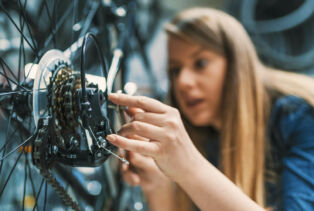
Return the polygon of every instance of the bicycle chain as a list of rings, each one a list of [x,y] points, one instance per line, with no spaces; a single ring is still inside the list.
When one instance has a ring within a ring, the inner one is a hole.
[[[58,70],[56,77],[51,77],[49,86],[48,87],[48,98],[49,106],[52,107],[52,112],[55,114],[54,131],[57,135],[59,141],[58,146],[66,147],[62,136],[63,130],[69,130],[75,133],[75,128],[79,125],[75,119],[78,115],[76,99],[76,90],[81,87],[80,79],[80,75],[72,72],[74,71],[70,68],[65,66]],[[47,153],[47,143],[43,143],[48,139],[49,129],[48,122],[39,130],[35,140],[33,150],[33,161],[37,168],[39,169],[40,173],[44,178],[54,189],[66,206],[70,207],[76,211],[80,210],[79,206],[61,185],[49,170],[50,166]],[[50,151],[54,151],[51,148]]]
[[[40,173],[44,178],[54,189],[59,196],[61,198],[65,205],[70,207],[74,210],[76,211],[80,211],[80,209],[78,205],[67,192],[60,184],[52,174],[49,170],[49,164],[47,160],[48,159],[46,154],[42,154],[42,152],[46,153],[45,147],[47,147],[47,143],[44,143],[45,140],[48,140],[48,135],[49,133],[48,128],[48,124],[46,124],[40,129],[39,130],[36,138],[34,142],[33,153],[33,161],[37,168],[39,169]]]

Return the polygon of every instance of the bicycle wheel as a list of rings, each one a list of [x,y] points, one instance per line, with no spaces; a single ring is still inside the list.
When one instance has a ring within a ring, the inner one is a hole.
[[[113,38],[108,39],[108,33],[113,37],[119,37],[119,30],[115,31],[116,25],[121,24],[119,17],[124,15],[122,8],[104,5],[99,1],[37,1],[0,1],[1,37],[1,42],[7,45],[1,45],[0,57],[0,123],[0,158],[0,210],[14,210],[18,209],[27,210],[65,209],[69,207],[76,210],[84,209],[93,210],[111,209],[113,201],[119,196],[116,184],[116,177],[111,166],[103,164],[113,152],[113,147],[105,139],[107,134],[112,133],[108,113],[107,93],[108,89],[106,78],[107,74],[105,58],[113,57],[117,62],[109,66],[113,69],[118,67],[121,56],[116,56],[108,50],[119,46],[119,41],[116,45]],[[107,26],[108,22],[103,20],[105,11],[117,14],[110,14],[112,26],[109,31]],[[105,49],[106,56],[101,55]],[[96,167],[91,169],[81,167]],[[123,50],[120,45],[119,51]]]

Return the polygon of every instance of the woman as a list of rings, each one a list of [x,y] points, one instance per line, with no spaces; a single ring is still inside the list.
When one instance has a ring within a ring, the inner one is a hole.
[[[314,209],[314,135],[314,80],[305,76],[280,71],[264,66],[259,60],[253,45],[243,27],[234,18],[218,10],[197,8],[180,12],[166,28],[169,36],[169,69],[170,87],[169,94],[171,103],[176,109],[149,98],[113,94],[109,97],[112,102],[130,107],[133,120],[123,126],[118,135],[108,135],[108,140],[113,144],[124,149],[132,151],[130,158],[132,169],[124,166],[125,178],[130,183],[141,185],[152,210],[179,210],[173,202],[177,199],[171,180],[181,187],[201,210],[261,210],[265,207],[282,210],[309,210]]]

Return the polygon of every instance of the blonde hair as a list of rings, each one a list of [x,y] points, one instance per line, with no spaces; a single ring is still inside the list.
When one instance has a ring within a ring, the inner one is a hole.
[[[200,45],[225,56],[227,60],[227,71],[223,91],[221,106],[221,115],[223,124],[220,133],[220,157],[219,165],[222,172],[238,186],[245,193],[260,205],[264,206],[265,191],[264,189],[265,157],[267,145],[267,124],[271,109],[271,100],[276,94],[287,95],[295,95],[305,99],[314,106],[314,80],[309,77],[298,74],[285,72],[267,67],[260,62],[253,44],[245,30],[239,22],[228,14],[214,9],[204,8],[193,8],[180,13],[166,26],[166,30],[169,36],[176,36],[186,40]],[[170,88],[169,93],[171,104],[177,106],[173,90],[172,77],[169,73],[170,83]],[[191,135],[193,127],[191,123],[187,123],[187,129]],[[197,146],[197,140],[193,140]]]

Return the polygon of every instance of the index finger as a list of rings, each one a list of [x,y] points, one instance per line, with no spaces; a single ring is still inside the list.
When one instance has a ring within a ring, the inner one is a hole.
[[[111,93],[109,96],[109,100],[116,104],[126,106],[135,107],[140,108],[146,111],[156,113],[163,113],[167,111],[168,107],[168,106],[162,103],[157,100],[148,97],[142,96],[130,96],[125,94]]]
[[[126,111],[128,115],[132,117],[137,113],[144,112],[144,110],[139,108],[133,107],[128,107],[128,109]]]
[[[155,143],[142,141],[129,139],[115,134],[109,134],[111,135],[107,135],[106,138],[111,143],[116,146],[121,148],[127,150],[142,154],[144,155],[153,157],[157,153],[158,149],[158,147]]]

